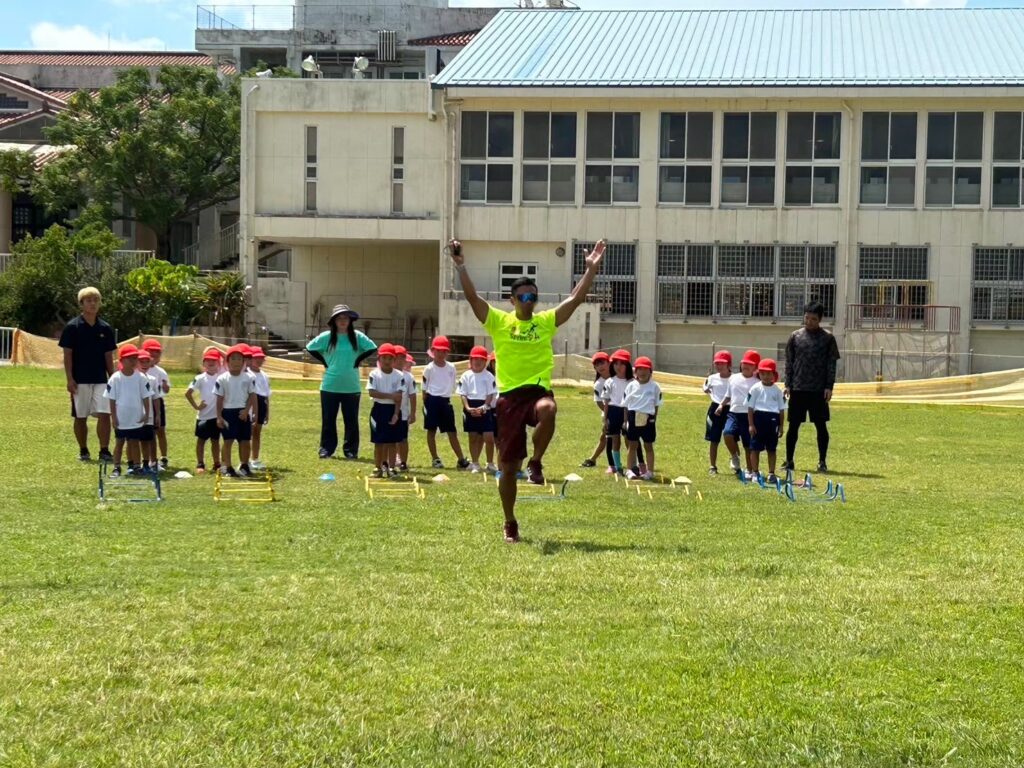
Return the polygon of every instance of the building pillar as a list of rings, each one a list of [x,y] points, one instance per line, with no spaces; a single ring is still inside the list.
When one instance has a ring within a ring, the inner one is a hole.
[[[10,251],[12,243],[13,225],[13,199],[10,193],[0,188],[0,253],[6,253]]]
[[[639,195],[638,226],[637,231],[645,234],[636,242],[636,288],[633,336],[637,344],[633,354],[651,357],[656,363],[657,319],[658,306],[657,265],[658,240],[657,235],[658,185],[647,182],[641,185]],[[641,120],[640,163],[642,180],[644,172],[650,172],[657,176],[660,126],[660,112],[656,110],[642,112]]]

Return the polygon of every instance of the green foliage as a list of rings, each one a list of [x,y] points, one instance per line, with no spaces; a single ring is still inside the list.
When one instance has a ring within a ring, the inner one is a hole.
[[[70,149],[43,169],[32,188],[35,198],[52,210],[62,210],[89,201],[120,217],[143,223],[157,233],[160,255],[168,255],[170,227],[213,205],[237,198],[240,162],[240,99],[237,81],[224,86],[215,70],[192,67],[163,67],[153,84],[147,69],[137,68],[120,72],[116,83],[94,94],[84,91],[75,94],[47,132],[50,142]]]
[[[158,327],[166,323],[178,324],[193,318],[203,299],[202,287],[198,281],[198,270],[195,266],[181,264],[175,265],[159,259],[151,259],[145,266],[131,271],[127,276],[127,285],[141,297],[148,299],[155,311],[153,321]]]
[[[77,313],[77,292],[81,284],[81,270],[76,259],[73,241],[66,229],[54,224],[39,238],[29,236],[12,246],[12,259],[6,271],[0,274],[0,325],[16,326],[33,333],[49,334]]]
[[[17,194],[29,188],[35,176],[34,163],[31,153],[21,150],[14,149],[0,152],[0,189],[12,194]]]
[[[205,296],[203,302],[205,325],[226,327],[236,331],[241,329],[247,303],[245,278],[240,272],[218,272],[207,276],[204,281]]]
[[[112,232],[109,226],[109,217],[100,205],[91,205],[86,208],[79,217],[72,222],[74,248],[77,256],[100,261],[109,259],[113,252],[122,248],[123,244],[122,240]]]

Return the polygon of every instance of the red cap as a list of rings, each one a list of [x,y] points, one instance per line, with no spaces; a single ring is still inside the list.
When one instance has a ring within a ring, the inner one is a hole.
[[[485,347],[481,346],[474,346],[469,355],[470,359],[477,359],[488,360],[489,356],[489,352]]]
[[[243,348],[243,356],[247,357],[251,357],[255,348],[256,347],[246,344],[242,343],[237,346]]]
[[[378,347],[377,352],[378,357],[385,356],[389,356],[393,357],[396,355],[396,351],[395,346],[389,343],[384,343]]]
[[[728,365],[732,365],[732,356],[730,352],[724,350],[715,353],[713,360],[714,364],[723,363]]]
[[[595,364],[599,362],[608,362],[610,359],[609,354],[603,351],[599,351],[593,355],[592,360],[592,364]]]
[[[143,349],[138,352],[137,356],[140,361],[152,361],[152,357],[148,350]]]
[[[224,357],[229,357],[234,354],[239,354],[244,357],[250,354],[249,352],[248,345],[244,344],[236,344],[228,349]]]
[[[411,364],[415,364],[415,358],[410,354],[406,354],[405,356],[405,360],[406,362]]]
[[[444,336],[438,336],[433,339],[430,349],[446,351],[450,351],[451,347],[449,339]]]
[[[128,357],[138,357],[139,351],[135,345],[129,343],[125,343],[119,349],[119,359],[123,360]]]
[[[150,338],[144,341],[142,345],[142,349],[150,352],[154,351],[158,352],[162,352],[162,346],[158,340]]]
[[[262,348],[255,346],[251,346],[251,356],[255,359],[265,359],[266,355],[262,349]]]
[[[748,364],[756,367],[761,362],[761,355],[755,350],[746,350],[740,364]]]
[[[647,357],[639,357],[634,364],[634,368],[646,368],[653,371],[653,365],[651,360]]]
[[[614,352],[610,357],[610,361],[616,362],[620,361],[630,363],[632,358],[631,354],[628,350],[620,349]]]
[[[774,381],[778,381],[779,377],[777,370],[777,365],[775,360],[768,358],[760,360],[757,368],[758,372],[771,372],[774,376]]]
[[[396,357],[405,358],[409,352],[405,346],[395,344],[394,347]]]
[[[219,361],[222,359],[222,355],[219,349],[214,348],[206,351],[203,355],[203,361],[210,360]]]

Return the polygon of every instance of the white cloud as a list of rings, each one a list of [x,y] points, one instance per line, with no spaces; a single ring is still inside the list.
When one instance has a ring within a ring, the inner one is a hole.
[[[32,48],[39,50],[165,50],[167,46],[159,37],[149,37],[135,39],[125,38],[94,31],[82,25],[63,26],[50,22],[40,22],[30,27],[30,37]]]
[[[904,6],[916,8],[962,8],[967,6],[967,0],[903,0]]]

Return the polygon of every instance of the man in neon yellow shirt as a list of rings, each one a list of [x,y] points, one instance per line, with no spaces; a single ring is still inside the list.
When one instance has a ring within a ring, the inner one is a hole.
[[[535,313],[538,296],[537,284],[530,278],[519,278],[512,285],[510,299],[514,312],[505,312],[490,305],[479,296],[465,266],[461,243],[453,239],[450,243],[451,256],[460,278],[463,291],[475,314],[493,340],[499,398],[496,408],[501,469],[499,488],[505,519],[504,532],[505,540],[510,543],[519,541],[518,523],[514,513],[517,494],[517,476],[527,455],[526,427],[534,427],[532,456],[527,465],[530,483],[544,485],[542,459],[554,433],[556,406],[551,386],[554,357],[552,343],[558,327],[565,324],[584,301],[600,268],[606,244],[601,239],[585,258],[586,272],[567,299],[553,309]]]

